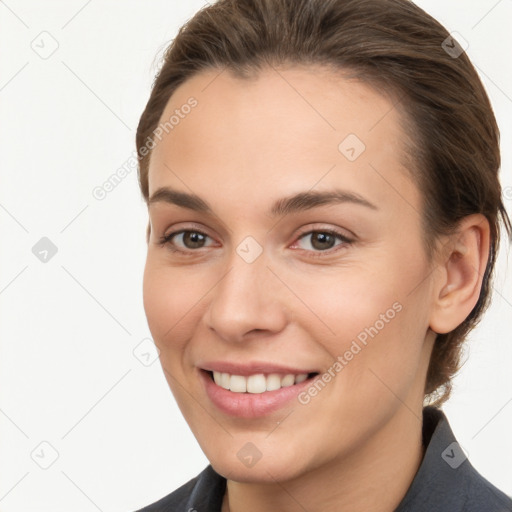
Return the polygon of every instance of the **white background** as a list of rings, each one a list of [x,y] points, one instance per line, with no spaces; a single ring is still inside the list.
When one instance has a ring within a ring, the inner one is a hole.
[[[177,30],[204,2],[83,0],[62,1],[8,0],[0,3],[0,164],[1,176],[0,199],[1,252],[0,271],[0,512],[130,511],[157,500],[198,473],[208,463],[175,405],[158,361],[147,367],[134,356],[146,352],[146,345],[136,346],[150,336],[143,311],[141,286],[145,252],[146,211],[138,189],[135,170],[101,201],[91,194],[133,155],[136,126],[148,97],[161,52]],[[507,251],[501,252],[492,308],[468,345],[469,359],[455,383],[455,393],[445,409],[457,438],[479,471],[508,494],[512,494],[512,394],[511,361],[512,294],[511,271],[507,271]],[[447,3],[443,0],[421,0],[417,3],[469,43],[468,53],[477,66],[494,105],[503,140],[502,182],[507,191],[507,209],[512,210],[511,136],[512,128],[511,0],[484,0]],[[59,251],[44,264],[31,251],[41,237],[48,237]],[[58,44],[57,51],[43,59],[35,50],[46,53]]]

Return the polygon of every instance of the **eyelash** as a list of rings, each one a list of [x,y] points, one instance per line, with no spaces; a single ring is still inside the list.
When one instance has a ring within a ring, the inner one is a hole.
[[[326,257],[330,256],[340,250],[345,248],[354,241],[343,234],[335,230],[326,228],[325,229],[320,228],[303,232],[297,236],[297,242],[294,242],[294,246],[298,241],[308,236],[316,233],[327,234],[332,236],[343,242],[329,249],[325,250],[317,250],[299,249],[306,252],[310,258],[317,258]]]
[[[314,230],[310,230],[299,235],[296,241],[298,241],[307,236],[316,233],[328,234],[335,237],[343,242],[332,248],[322,251],[317,251],[304,249],[302,250],[312,254],[308,256],[314,258],[322,257],[326,255],[330,255],[347,246],[353,243],[354,241],[343,234],[337,231],[330,229],[316,229]],[[174,253],[178,253],[185,256],[192,256],[194,252],[198,252],[198,250],[191,249],[187,250],[178,249],[172,245],[172,240],[176,235],[188,233],[196,233],[206,237],[211,238],[205,233],[196,229],[184,229],[175,231],[161,237],[158,244],[163,247],[168,244],[168,248]]]

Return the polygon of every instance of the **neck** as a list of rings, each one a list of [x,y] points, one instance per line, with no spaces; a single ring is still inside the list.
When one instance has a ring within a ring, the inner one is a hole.
[[[358,512],[362,510],[369,512],[393,512],[405,495],[420,465],[424,455],[424,449],[422,445],[422,408],[418,407],[413,411],[401,403],[396,413],[387,424],[354,453],[342,458],[334,459],[330,463],[291,480],[269,484],[256,484],[227,481],[227,490],[221,512],[261,512],[269,510],[279,510],[283,512],[295,512],[299,510],[308,510],[308,512],[337,512],[342,505],[344,512]]]

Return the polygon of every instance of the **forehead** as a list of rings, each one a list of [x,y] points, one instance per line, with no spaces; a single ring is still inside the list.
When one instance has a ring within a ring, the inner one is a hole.
[[[193,188],[195,193],[212,193],[212,187],[225,193],[270,196],[273,190],[312,187],[348,186],[360,191],[374,187],[374,200],[379,201],[379,191],[386,180],[403,187],[406,174],[402,165],[404,150],[404,133],[400,124],[401,118],[391,99],[378,93],[368,85],[323,68],[288,67],[284,68],[267,68],[247,80],[236,77],[226,70],[212,69],[199,73],[182,84],[171,97],[160,119],[161,125],[173,117],[172,127],[163,133],[152,153],[149,171],[149,194],[164,185]]]

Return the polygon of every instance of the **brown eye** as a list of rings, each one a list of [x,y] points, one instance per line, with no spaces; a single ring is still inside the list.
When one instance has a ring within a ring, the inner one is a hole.
[[[173,251],[180,252],[185,252],[188,250],[200,249],[207,246],[206,243],[209,236],[199,231],[191,230],[181,230],[167,234],[160,241],[161,245],[168,245]]]
[[[299,245],[301,241],[309,239],[309,244],[301,245],[303,249],[315,252],[325,252],[337,246],[350,243],[351,241],[340,233],[329,231],[322,231],[319,230],[315,231],[311,231],[302,235],[299,239]],[[335,243],[338,239],[341,243]]]
[[[206,235],[198,232],[190,231],[184,231],[182,238],[183,243],[186,247],[190,249],[194,249],[203,247],[206,239]]]
[[[320,232],[312,233],[311,240],[311,244],[315,249],[322,250],[326,250],[331,248],[335,245],[336,237],[329,233]]]

